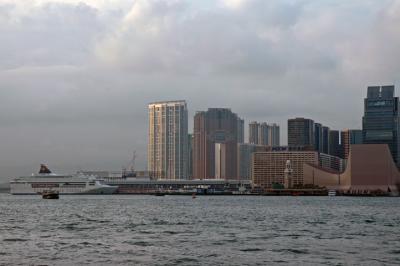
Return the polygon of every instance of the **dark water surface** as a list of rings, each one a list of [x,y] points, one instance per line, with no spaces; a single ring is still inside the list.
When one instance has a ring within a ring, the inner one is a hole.
[[[0,193],[0,265],[81,265],[85,264],[96,265],[284,265],[400,265],[400,198],[297,197],[232,197],[226,196],[203,197],[167,196],[163,197],[118,195],[108,196],[63,196],[58,200],[44,200],[37,196],[14,196]]]

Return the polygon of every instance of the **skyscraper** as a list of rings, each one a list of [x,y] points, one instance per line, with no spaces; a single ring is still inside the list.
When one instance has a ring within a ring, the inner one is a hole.
[[[193,176],[193,134],[188,134],[188,177],[190,180]]]
[[[314,126],[314,144],[315,150],[321,153],[323,152],[323,137],[322,124],[318,123],[315,123]]]
[[[329,150],[330,139],[329,138],[330,131],[329,127],[323,126],[322,129],[322,140],[323,138],[322,147],[322,153],[328,154],[330,153]]]
[[[279,125],[275,124],[276,123],[270,124],[263,122],[261,123],[254,121],[249,124],[249,143],[252,144],[265,145],[273,147],[279,146],[280,144],[280,129]]]
[[[399,138],[399,101],[398,97],[394,97],[394,85],[389,86],[372,86],[367,88],[367,97],[364,101],[363,132],[363,142],[366,144],[386,144],[388,145],[394,160],[397,165],[400,165],[399,154],[399,147],[400,143]]]
[[[259,142],[259,132],[260,124],[258,122],[254,121],[249,123],[249,143],[252,144],[258,144]]]
[[[329,133],[329,154],[333,156],[339,157],[340,155],[341,148],[340,147],[340,135],[338,130],[330,130]]]
[[[288,119],[288,146],[293,147],[295,146],[314,147],[314,121],[310,119],[304,118],[296,118],[292,119]]]
[[[193,170],[195,179],[215,178],[226,179],[235,179],[238,177],[237,172],[237,156],[238,132],[238,116],[229,109],[223,108],[209,108],[208,111],[197,112],[194,118],[194,125]]]
[[[242,119],[238,117],[238,143],[244,143],[244,119]]]
[[[269,139],[270,141],[268,145],[274,147],[280,146],[280,126],[275,123],[273,123],[273,124],[269,126]]]
[[[270,126],[265,122],[264,122],[259,125],[258,140],[257,144],[262,145],[269,145],[270,147]]]
[[[341,131],[341,157],[345,159],[347,159],[350,151],[350,146],[354,144],[362,144],[363,142],[362,130],[358,129],[349,129]]]
[[[148,147],[148,169],[154,178],[161,179],[188,179],[188,115],[186,101],[167,101],[165,102],[156,102],[148,104],[149,118]]]

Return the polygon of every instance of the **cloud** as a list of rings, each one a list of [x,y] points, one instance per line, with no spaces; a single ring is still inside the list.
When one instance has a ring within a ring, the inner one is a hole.
[[[248,1],[249,0],[222,0],[220,1],[222,5],[228,8],[235,9],[239,9],[243,7]]]
[[[74,6],[56,3],[51,3],[38,8],[31,13],[9,20],[1,25],[2,41],[0,44],[0,67],[4,69],[9,69],[27,66],[38,66],[42,67],[52,65],[81,65],[90,60],[90,51],[100,27],[96,17],[96,10],[82,3]],[[11,10],[15,10],[14,6]]]

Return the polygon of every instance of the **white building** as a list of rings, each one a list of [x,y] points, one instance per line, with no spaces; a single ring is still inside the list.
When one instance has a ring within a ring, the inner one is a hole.
[[[156,102],[148,104],[149,118],[148,147],[148,169],[154,179],[188,179],[188,115],[187,106],[185,101],[167,101],[165,102]]]

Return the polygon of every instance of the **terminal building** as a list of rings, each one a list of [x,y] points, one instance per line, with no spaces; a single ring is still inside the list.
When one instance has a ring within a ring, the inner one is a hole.
[[[198,194],[217,195],[245,194],[250,192],[252,188],[250,180],[233,180],[215,179],[193,180],[160,180],[152,180],[148,178],[130,178],[123,180],[121,179],[107,180],[106,184],[115,186],[119,186],[116,193],[121,194],[148,194],[160,192],[185,195],[183,194],[190,194],[194,193]]]
[[[351,145],[346,167],[343,172],[324,169],[317,165],[312,163],[306,163],[303,170],[304,184],[310,184],[346,192],[352,194],[368,194],[375,191],[380,191],[393,194],[398,195],[400,186],[400,174],[392,158],[388,145],[382,144],[357,144]]]

